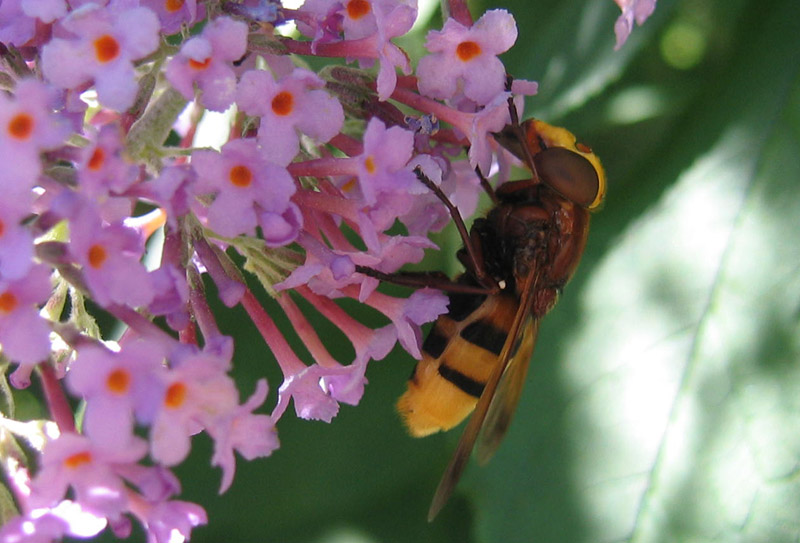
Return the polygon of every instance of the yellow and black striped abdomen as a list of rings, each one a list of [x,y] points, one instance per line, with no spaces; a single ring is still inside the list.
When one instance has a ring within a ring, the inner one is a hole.
[[[458,424],[471,413],[496,365],[519,304],[515,296],[507,294],[486,297],[475,310],[465,315],[453,311],[440,317],[435,323],[423,345],[423,358],[419,361],[409,382],[407,390],[398,401],[397,408],[411,434],[416,437],[421,437],[440,431],[448,430]]]

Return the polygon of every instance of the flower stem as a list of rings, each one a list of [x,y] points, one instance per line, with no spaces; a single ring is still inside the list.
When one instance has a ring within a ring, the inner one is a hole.
[[[57,378],[53,369],[49,364],[43,363],[38,366],[40,376],[45,397],[52,419],[57,425],[61,433],[74,432],[76,431],[75,423],[71,408],[65,394],[60,382]]]

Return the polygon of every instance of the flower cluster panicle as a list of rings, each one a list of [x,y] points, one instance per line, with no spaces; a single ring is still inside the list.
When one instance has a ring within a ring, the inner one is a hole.
[[[416,0],[310,0],[293,10],[274,0],[3,0],[0,9],[0,188],[0,348],[10,384],[22,389],[38,378],[52,421],[31,425],[0,416],[2,440],[24,440],[42,455],[34,462],[14,447],[0,448],[0,457],[19,515],[0,528],[0,543],[90,537],[107,528],[124,538],[138,522],[153,542],[186,540],[207,518],[201,506],[177,499],[182,486],[170,469],[188,457],[195,433],[206,432],[215,443],[211,464],[222,470],[221,492],[233,483],[237,454],[248,460],[268,456],[279,446],[276,425],[291,403],[298,418],[331,421],[342,403],[355,406],[363,395],[369,361],[383,359],[396,343],[419,358],[421,326],[447,311],[447,298],[439,291],[424,288],[405,298],[384,294],[366,268],[390,275],[436,246],[427,237],[449,221],[448,209],[414,174],[419,169],[468,217],[475,211],[482,174],[513,160],[490,137],[510,123],[509,101],[536,93],[536,83],[517,80],[510,84],[498,55],[512,47],[518,35],[514,18],[505,10],[491,10],[473,22],[463,0],[449,0],[452,17],[426,37],[427,54],[416,63],[392,40],[409,32],[417,19]],[[259,413],[269,394],[266,379],[257,380],[244,398],[231,376],[236,344],[219,330],[204,284],[211,280],[224,306],[243,306],[284,373],[271,414]],[[352,361],[335,360],[297,303],[308,304],[341,330],[356,352]],[[244,274],[252,274],[281,309],[312,359],[302,360],[248,286]],[[386,316],[382,326],[368,327],[342,309],[339,298],[353,298]],[[223,143],[200,147],[208,112],[224,112]],[[652,1],[622,3],[627,29],[652,11]],[[103,336],[94,318],[100,313],[120,321],[125,331],[113,338]],[[305,56],[339,60],[317,73],[294,63]],[[70,408],[69,398],[84,402],[79,420]]]

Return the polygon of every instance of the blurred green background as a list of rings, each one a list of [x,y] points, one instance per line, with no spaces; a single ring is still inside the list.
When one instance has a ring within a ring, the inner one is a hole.
[[[270,458],[238,464],[234,486],[219,497],[219,471],[209,468],[210,443],[198,436],[190,461],[177,470],[184,484],[183,499],[201,503],[208,510],[209,526],[194,531],[194,542],[378,543],[465,542],[797,542],[800,537],[800,80],[800,3],[796,0],[659,0],[655,14],[615,53],[613,24],[620,11],[612,0],[510,0],[471,3],[474,15],[498,6],[512,11],[519,25],[519,41],[504,58],[511,75],[540,82],[540,94],[528,100],[526,113],[570,128],[603,158],[609,181],[607,204],[595,217],[581,268],[554,311],[544,321],[520,409],[505,443],[488,467],[470,465],[458,491],[433,524],[425,521],[431,496],[461,432],[417,440],[406,436],[393,407],[415,362],[399,350],[369,366],[367,392],[358,408],[345,406],[331,424],[296,420],[292,407],[278,425],[281,447]],[[272,406],[280,379],[273,358],[241,313],[226,309],[224,327],[238,340],[237,375],[247,396],[257,377],[267,375],[273,388],[268,403]],[[460,244],[451,231],[440,238],[450,256]],[[455,271],[454,263],[433,261],[429,267]],[[349,346],[332,347],[346,361]]]

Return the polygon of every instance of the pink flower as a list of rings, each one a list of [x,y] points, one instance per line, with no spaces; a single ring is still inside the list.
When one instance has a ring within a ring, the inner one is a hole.
[[[332,250],[315,238],[307,234],[303,234],[298,238],[298,242],[306,251],[306,258],[304,264],[295,268],[285,280],[275,285],[275,289],[282,290],[296,288],[301,285],[308,284],[314,292],[332,297],[341,296],[341,288],[346,285],[359,282],[359,278],[355,274],[355,264],[348,252]]]
[[[49,511],[42,515],[20,516],[12,518],[0,527],[0,543],[49,543],[62,539],[67,533],[68,523]]]
[[[158,177],[150,181],[147,186],[151,192],[147,196],[159,205],[167,213],[167,222],[172,229],[177,229],[178,225],[177,219],[187,214],[190,208],[189,203],[193,197],[193,185],[196,180],[196,173],[188,164],[169,166],[163,169]]]
[[[174,330],[183,330],[190,322],[190,317],[187,306],[189,291],[185,271],[168,262],[163,264],[158,268],[149,273],[154,290],[154,298],[147,308],[152,315],[165,316],[168,324]]]
[[[140,4],[154,11],[157,15],[161,24],[161,30],[166,34],[171,34],[180,30],[182,24],[190,25],[196,21],[205,17],[205,5],[198,6],[197,0],[140,0]]]
[[[272,415],[276,420],[280,418],[288,405],[289,399],[293,399],[296,415],[301,418],[308,420],[320,420],[328,423],[337,415],[339,408],[337,401],[322,387],[321,379],[330,373],[327,370],[317,364],[310,366],[305,366],[300,363],[295,372],[285,375],[284,380],[278,391],[279,397],[278,403]]]
[[[32,187],[41,171],[40,153],[45,150],[53,149],[64,142],[69,132],[68,126],[60,117],[53,113],[57,106],[56,96],[51,87],[37,80],[27,79],[17,82],[15,98],[10,98],[6,93],[0,93],[0,161],[3,165],[0,174],[0,184],[6,192],[10,191],[15,194],[27,191]]]
[[[622,13],[615,23],[615,27],[616,41],[615,50],[620,49],[627,39],[633,28],[634,21],[641,26],[653,12],[656,4],[656,0],[615,0],[622,11]]]
[[[21,223],[27,218],[30,213],[32,201],[32,193],[28,192],[15,197],[8,197],[0,199],[0,278],[7,280],[21,279],[29,271],[33,264],[34,245],[32,232]]]
[[[128,496],[124,481],[116,471],[118,465],[138,462],[146,452],[146,446],[143,440],[137,439],[132,440],[127,447],[113,450],[104,449],[95,445],[86,437],[66,432],[47,444],[42,455],[41,468],[33,482],[33,491],[30,497],[33,507],[48,507],[54,505],[63,498],[68,489],[72,487],[76,501],[89,511],[103,517],[117,517],[127,508]]]
[[[476,210],[480,193],[479,186],[480,180],[475,171],[470,167],[469,163],[463,160],[448,162],[441,158],[425,154],[419,154],[412,161],[411,166],[419,166],[427,177],[434,182],[457,208],[463,217],[471,216]],[[451,217],[447,209],[433,192],[428,191],[415,197],[413,207],[403,216],[402,221],[407,227],[410,235],[425,235],[429,232],[442,230],[450,221]]]
[[[142,240],[138,232],[118,222],[110,224],[103,222],[90,205],[81,205],[79,213],[70,220],[71,232],[70,249],[76,261],[81,265],[84,278],[95,300],[102,305],[116,303],[137,307],[149,304],[154,294],[151,280],[140,261],[144,249]]]
[[[413,133],[400,127],[387,128],[378,118],[372,118],[368,124],[364,137],[364,150],[361,156],[357,158],[359,186],[361,190],[361,197],[366,205],[373,206],[380,203],[378,197],[390,192],[406,193],[411,192],[422,192],[415,175],[406,166],[411,158],[413,150]]]
[[[409,353],[416,358],[421,358],[420,346],[421,342],[421,325],[434,320],[440,315],[447,311],[448,297],[437,290],[425,288],[414,292],[408,299],[393,298],[378,292],[373,292],[365,302],[390,318],[396,330],[398,340]]]
[[[262,70],[250,70],[242,76],[237,93],[237,106],[248,114],[262,117],[258,135],[258,141],[270,161],[284,166],[290,163],[299,152],[299,136],[304,133],[320,143],[326,142],[338,133],[344,121],[344,113],[340,103],[323,90],[325,82],[315,74],[305,69],[297,68],[289,75],[276,82],[269,72]]]
[[[417,17],[416,2],[390,2],[375,4],[375,14],[377,26],[376,43],[380,65],[376,83],[379,100],[383,101],[388,100],[395,88],[397,80],[396,69],[399,68],[406,76],[412,72],[409,59],[405,52],[389,40],[394,37],[405,35],[412,27]]]
[[[228,362],[210,353],[200,352],[183,358],[179,366],[161,374],[161,383],[158,388],[161,392],[151,404],[155,412],[152,416],[150,439],[152,457],[161,463],[168,466],[177,464],[185,458],[190,449],[190,437],[213,423],[218,418],[224,416],[236,408],[238,403],[238,392],[232,379],[227,376]]]
[[[416,15],[416,1],[405,0],[307,0],[299,10],[312,15],[311,20],[299,19],[298,27],[304,34],[318,41],[324,34],[320,31],[324,28],[336,28],[337,32],[342,32],[346,40],[357,40],[373,35],[378,31],[379,23],[378,11],[387,14],[402,6],[412,9]]]
[[[468,154],[469,163],[472,168],[478,167],[483,172],[489,172],[492,161],[492,150],[491,145],[494,141],[489,135],[502,130],[510,120],[507,101],[509,94],[504,92],[497,95],[493,100],[477,113],[453,112],[449,120],[455,127],[466,135],[470,142],[470,146]]]
[[[66,13],[67,7],[65,0],[4,0],[0,5],[0,42],[9,43],[17,47],[36,45],[45,38],[41,35],[38,39],[33,40],[37,32],[37,20],[45,24],[50,23],[56,19],[61,17]]]
[[[215,193],[215,199],[208,209],[207,216],[209,227],[219,234],[228,237],[234,237],[241,234],[254,234],[256,226],[260,226],[267,244],[271,246],[284,245],[294,240],[302,223],[298,207],[289,200],[296,190],[294,181],[285,169],[266,160],[263,152],[254,140],[231,140],[222,148],[221,153],[207,150],[196,151],[192,156],[192,165],[198,175],[197,191]]]
[[[84,432],[95,442],[108,449],[124,449],[138,439],[133,436],[134,419],[137,412],[142,419],[147,419],[147,413],[152,409],[153,399],[162,389],[158,375],[164,371],[162,366],[163,354],[160,349],[145,341],[139,341],[124,346],[120,352],[114,352],[98,346],[88,346],[80,349],[67,377],[67,384],[71,392],[87,401],[84,422]]]
[[[367,380],[365,376],[366,367],[369,361],[383,359],[393,347],[397,337],[392,325],[373,330],[356,321],[328,298],[314,295],[306,289],[301,289],[300,293],[345,334],[355,350],[355,358],[349,365],[344,366],[331,359],[325,362],[329,368],[328,374],[321,379],[320,386],[329,393],[332,398],[350,405],[357,405],[362,397]],[[317,360],[322,360],[318,353],[314,355]]]
[[[0,344],[6,357],[28,368],[16,377],[18,385],[27,385],[27,378],[33,365],[48,358],[50,353],[49,328],[48,324],[38,313],[39,305],[44,303],[51,293],[50,270],[41,265],[36,265],[22,277],[12,280],[0,279]]]
[[[284,290],[306,285],[315,293],[333,298],[342,296],[344,287],[348,285],[360,285],[359,301],[363,301],[380,283],[374,278],[354,273],[356,265],[369,267],[388,273],[395,272],[406,263],[419,263],[424,256],[424,249],[437,247],[429,239],[419,236],[389,236],[375,232],[374,227],[365,219],[361,224],[361,231],[367,243],[367,251],[352,249],[330,249],[312,236],[304,235],[297,240],[306,252],[306,259],[304,264],[294,269],[287,279],[275,285],[275,289]]]
[[[130,7],[124,2],[114,2],[105,7],[95,4],[87,4],[72,12],[61,22],[61,26],[69,34],[68,38],[55,37],[42,49],[42,70],[45,77],[56,86],[68,89],[74,89],[90,81],[94,81],[100,102],[109,108],[122,111],[132,106],[138,88],[132,62],[153,52],[159,44],[159,20],[152,11],[143,7]]]
[[[172,500],[159,503],[149,508],[143,520],[148,532],[148,543],[170,543],[179,537],[186,541],[190,539],[192,528],[200,525],[207,524],[208,520],[205,510],[197,504],[176,500]]]
[[[214,439],[215,444],[212,464],[222,468],[223,475],[220,492],[225,492],[233,481],[235,466],[234,450],[238,452],[247,460],[268,456],[279,447],[276,428],[272,416],[251,413],[253,410],[261,406],[266,399],[268,390],[266,380],[260,379],[256,384],[256,389],[252,396],[243,404],[217,418],[207,429]]]
[[[362,67],[370,67],[376,59],[381,62],[377,80],[377,88],[380,101],[387,100],[396,86],[396,67],[400,68],[404,74],[409,74],[411,69],[408,57],[402,50],[391,42],[391,38],[406,34],[412,27],[417,16],[416,0],[410,0],[307,0],[299,11],[310,16],[298,18],[298,29],[307,36],[313,37],[312,52],[317,44],[338,41],[338,37],[341,32],[349,44],[341,54],[349,59],[358,59]]]
[[[478,105],[486,105],[505,90],[505,68],[497,56],[510,48],[517,39],[517,29],[513,16],[504,10],[487,11],[472,27],[467,28],[453,19],[448,19],[441,31],[429,31],[426,46],[433,54],[422,58],[417,67],[418,86],[421,93],[436,99],[451,100],[463,94]]]
[[[139,168],[134,164],[130,163],[123,153],[123,135],[119,124],[109,124],[102,127],[96,135],[92,144],[84,149],[78,166],[80,189],[92,200],[107,200],[111,194],[119,195],[125,192],[137,179]]]
[[[201,101],[205,107],[214,111],[224,111],[233,103],[236,89],[236,76],[232,67],[232,62],[239,59],[245,54],[247,42],[247,24],[227,17],[220,17],[209,23],[200,35],[185,42],[180,51],[169,63],[166,70],[166,78],[188,101],[194,98],[194,84],[202,91]]]

